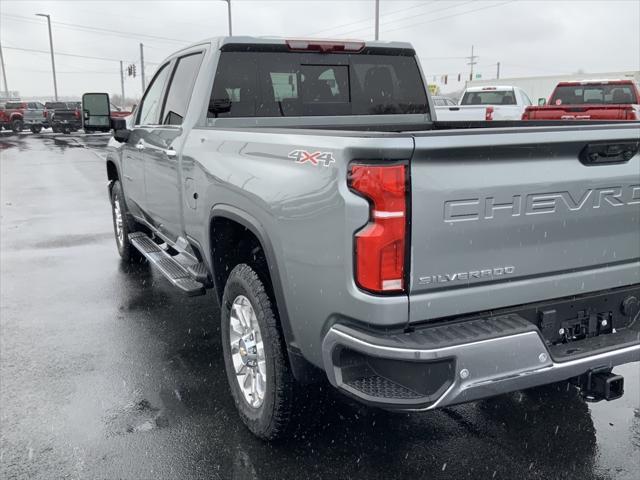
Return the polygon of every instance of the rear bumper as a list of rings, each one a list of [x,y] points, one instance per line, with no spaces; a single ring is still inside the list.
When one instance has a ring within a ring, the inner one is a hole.
[[[447,326],[431,327],[418,332],[388,336],[377,336],[339,324],[330,328],[323,341],[323,362],[330,382],[340,390],[365,403],[389,409],[412,411],[428,410],[560,381],[581,375],[593,369],[640,361],[640,334],[635,330],[628,330],[620,336],[620,344],[606,351],[563,361],[554,361],[537,327],[518,315],[505,315]]]

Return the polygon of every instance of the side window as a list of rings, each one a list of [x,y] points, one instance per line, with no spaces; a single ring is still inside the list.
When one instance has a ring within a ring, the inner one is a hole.
[[[202,60],[203,55],[202,52],[181,57],[178,61],[174,70],[163,111],[163,119],[161,123],[165,125],[178,125],[182,124],[189,102],[197,74]]]
[[[35,109],[37,108],[36,103],[32,102],[29,102],[27,106],[28,109]]]
[[[159,123],[159,119],[162,101],[162,92],[168,76],[169,71],[168,64],[164,64],[160,69],[152,81],[146,92],[139,109],[136,125],[143,125],[147,124],[152,125]]]

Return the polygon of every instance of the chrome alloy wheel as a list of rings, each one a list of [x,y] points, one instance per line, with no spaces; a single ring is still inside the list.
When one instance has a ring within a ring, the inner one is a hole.
[[[122,212],[118,196],[116,195],[113,200],[114,220],[117,240],[119,245],[122,246],[124,238],[123,237],[124,234],[123,229],[123,223]]]
[[[267,375],[263,339],[255,312],[249,300],[244,295],[238,295],[233,302],[230,314],[230,327],[229,331],[232,360],[237,381],[246,402],[253,408],[259,408],[264,400],[267,383]]]

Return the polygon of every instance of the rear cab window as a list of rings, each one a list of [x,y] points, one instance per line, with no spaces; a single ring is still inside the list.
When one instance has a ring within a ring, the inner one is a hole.
[[[308,52],[270,51],[222,51],[217,69],[208,111],[208,118],[267,117],[419,114],[429,114],[426,92],[414,54],[372,54],[354,53],[325,54]]]
[[[481,91],[466,91],[462,99],[461,105],[516,105],[516,98],[513,90],[485,90]]]
[[[631,84],[617,84],[589,84],[567,85],[561,85],[557,87],[549,103],[555,105],[607,104],[609,105],[624,104],[635,104],[640,103],[636,97],[635,90]]]

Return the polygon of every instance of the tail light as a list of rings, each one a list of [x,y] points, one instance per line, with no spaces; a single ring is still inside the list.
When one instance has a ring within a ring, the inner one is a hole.
[[[361,51],[365,45],[364,41],[355,40],[339,41],[307,39],[289,39],[285,41],[288,48],[293,51],[318,51],[323,53],[336,52],[349,52],[353,53]]]
[[[350,171],[349,184],[353,190],[368,199],[371,205],[369,223],[355,234],[355,274],[357,286],[375,293],[403,292],[405,288],[404,272],[407,225],[407,185],[405,164],[377,165],[353,164]]]
[[[525,110],[522,115],[521,120],[529,120],[530,118],[529,111],[527,110]]]
[[[46,118],[47,118],[47,115],[48,113],[46,109],[44,110],[43,111],[43,117]]]
[[[80,110],[78,109],[76,109],[74,113],[75,117],[79,119],[80,117]]]
[[[633,107],[632,107],[625,109],[625,115],[624,119],[627,120],[638,120],[638,116],[636,111],[635,111]]]
[[[493,121],[494,107],[490,106],[486,108],[485,116],[485,120],[488,121]]]

